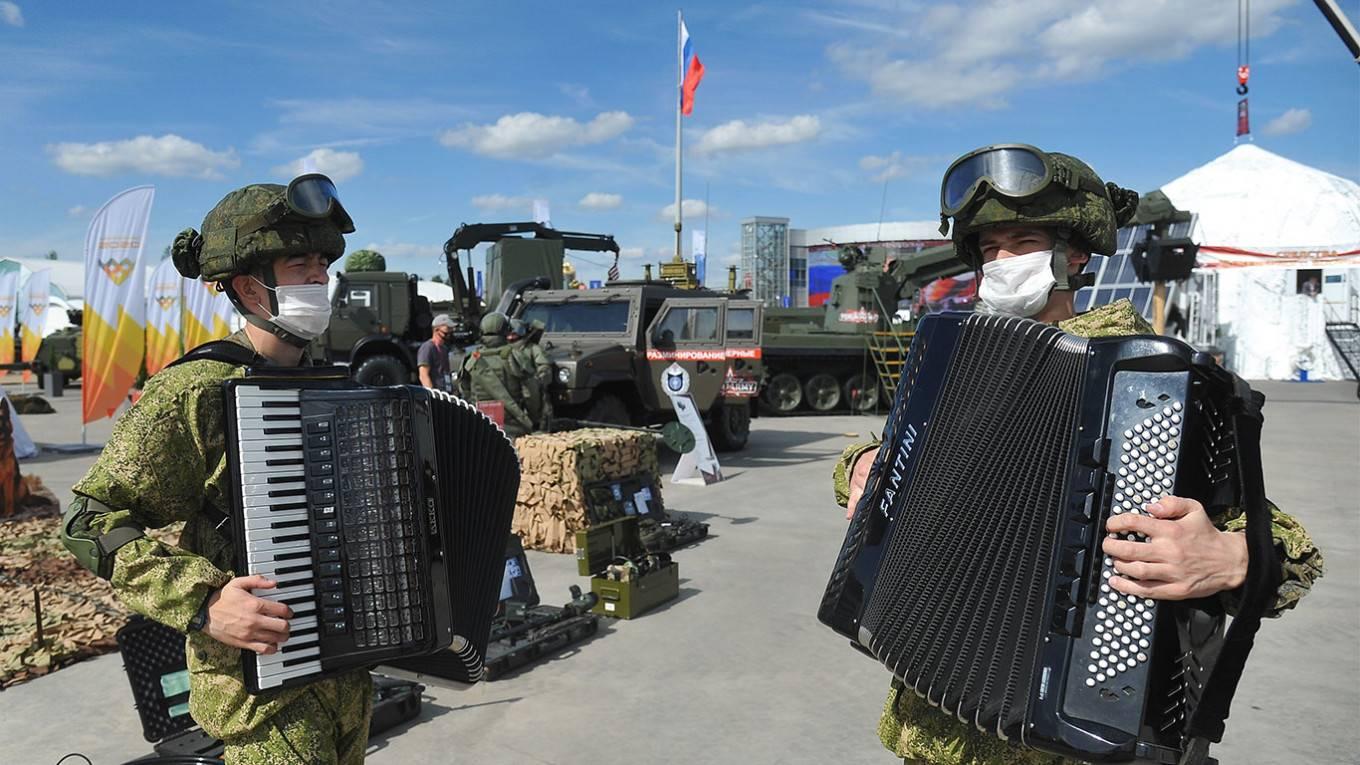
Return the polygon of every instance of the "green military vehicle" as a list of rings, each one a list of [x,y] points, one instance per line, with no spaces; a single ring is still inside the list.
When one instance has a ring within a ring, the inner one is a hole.
[[[825,306],[802,308],[767,308],[765,314],[761,347],[767,378],[760,400],[768,412],[788,415],[806,409],[818,412],[845,410],[868,412],[878,406],[881,391],[875,364],[868,349],[871,341],[897,342],[915,326],[912,321],[894,321],[899,301],[911,299],[920,288],[936,278],[962,273],[967,267],[953,257],[952,244],[892,258],[884,247],[842,247],[838,256],[845,273],[835,279]],[[882,333],[900,333],[897,337]]]
[[[361,271],[337,273],[332,301],[332,319],[325,332],[312,342],[308,349],[313,360],[320,363],[349,365],[354,380],[367,385],[389,385],[409,382],[415,379],[417,351],[421,343],[430,338],[433,315],[429,301],[417,293],[417,276],[401,272]]]
[[[715,447],[721,450],[742,450],[748,438],[753,404],[763,377],[760,348],[763,307],[757,303],[703,290],[680,289],[661,281],[612,282],[598,290],[544,290],[525,293],[517,316],[527,321],[543,321],[545,328],[540,343],[555,367],[551,390],[555,414],[566,417],[619,424],[645,425],[675,417],[670,398],[662,388],[663,374],[677,364],[689,377],[689,393],[704,416]]]

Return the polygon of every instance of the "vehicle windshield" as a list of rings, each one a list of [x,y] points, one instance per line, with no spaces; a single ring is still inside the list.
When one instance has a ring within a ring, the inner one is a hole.
[[[527,323],[536,320],[543,321],[546,334],[588,333],[593,334],[622,334],[628,332],[629,301],[552,303],[532,302],[526,305],[520,316]]]

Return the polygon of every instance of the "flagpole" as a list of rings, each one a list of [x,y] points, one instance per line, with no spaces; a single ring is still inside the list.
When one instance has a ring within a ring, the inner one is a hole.
[[[674,221],[675,239],[675,262],[683,261],[681,236],[682,226],[682,136],[681,121],[682,93],[684,77],[684,61],[682,32],[683,22],[682,11],[677,10],[677,72],[675,128],[675,217]]]

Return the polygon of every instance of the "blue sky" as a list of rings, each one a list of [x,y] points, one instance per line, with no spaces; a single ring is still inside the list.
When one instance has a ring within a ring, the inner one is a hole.
[[[334,176],[358,228],[349,249],[373,245],[389,256],[389,267],[437,274],[440,246],[459,223],[529,219],[532,199],[547,199],[558,228],[614,234],[625,250],[624,275],[667,256],[674,236],[664,208],[673,203],[675,7],[636,2],[363,3],[48,3],[0,1],[0,256],[35,257],[55,248],[63,259],[78,259],[91,212],[120,189],[149,182],[158,188],[148,253],[156,257],[182,227],[194,226],[228,190],[253,181],[286,182],[304,158]],[[736,251],[741,217],[779,214],[804,227],[877,221],[885,182],[888,220],[935,219],[939,174],[956,155],[986,143],[1018,141],[1083,157],[1107,179],[1146,192],[1232,148],[1236,99],[1236,0],[983,0],[967,3],[826,0],[806,3],[694,3],[684,7],[687,24],[707,73],[685,127],[687,228],[703,226],[700,203],[709,196],[710,282]],[[1253,1],[1251,105],[1255,141],[1265,149],[1348,178],[1360,179],[1360,72],[1313,4],[1304,0]],[[584,278],[601,278],[607,261],[597,254],[577,261]],[[1344,11],[1360,22],[1360,1],[1344,0]]]

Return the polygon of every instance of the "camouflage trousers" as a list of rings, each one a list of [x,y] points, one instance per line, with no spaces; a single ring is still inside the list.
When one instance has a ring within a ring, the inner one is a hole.
[[[321,765],[350,765],[363,762],[367,744],[372,707],[371,686],[358,693],[354,683],[322,681],[308,686],[306,691],[288,703],[264,725],[249,734],[227,740],[224,755],[227,765],[291,765],[302,763]]]

